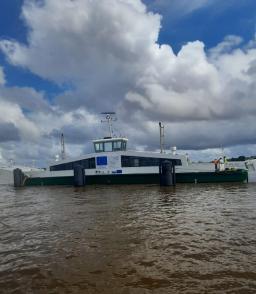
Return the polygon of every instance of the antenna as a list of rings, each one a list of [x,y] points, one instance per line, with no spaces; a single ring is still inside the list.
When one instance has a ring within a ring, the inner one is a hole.
[[[64,160],[66,159],[65,146],[64,138],[64,134],[62,132],[61,137],[61,159]]]
[[[164,126],[161,121],[160,123],[159,121],[160,136],[160,152],[163,153],[164,153]]]
[[[113,121],[117,121],[117,118],[115,117],[116,113],[114,112],[102,112],[101,114],[107,115],[105,116],[106,120],[101,120],[102,124],[103,122],[107,122],[108,123],[109,131],[109,135],[112,139],[113,135],[113,131],[112,124]]]
[[[15,154],[15,144],[11,144],[11,148],[10,150],[9,157],[10,157],[8,161],[9,161],[10,168],[11,166],[12,168],[15,164],[16,157]]]

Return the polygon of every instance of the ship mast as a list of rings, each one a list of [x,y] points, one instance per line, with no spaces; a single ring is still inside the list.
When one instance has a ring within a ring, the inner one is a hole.
[[[163,153],[164,153],[164,144],[165,146],[164,139],[164,124],[163,126],[162,122],[159,122],[160,138],[160,152]]]
[[[64,135],[62,132],[61,137],[61,159],[64,160],[66,159],[65,146]]]
[[[102,112],[101,114],[107,115],[105,116],[106,120],[101,120],[102,124],[104,122],[108,123],[109,133],[109,137],[112,138],[113,136],[113,129],[112,122],[117,120],[116,116],[115,118],[116,113],[114,112]]]

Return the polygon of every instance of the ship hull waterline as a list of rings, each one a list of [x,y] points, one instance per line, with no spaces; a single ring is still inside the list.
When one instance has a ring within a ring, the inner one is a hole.
[[[245,170],[237,170],[235,171],[204,172],[199,172],[177,173],[176,176],[176,183],[222,183],[248,182],[248,172]],[[89,175],[85,177],[86,179],[85,181],[86,185],[108,184],[112,185],[123,184],[159,184],[160,181],[159,174],[104,174],[100,175]],[[55,177],[35,177],[27,178],[24,184],[25,186],[52,185],[74,185],[74,176],[57,176]]]

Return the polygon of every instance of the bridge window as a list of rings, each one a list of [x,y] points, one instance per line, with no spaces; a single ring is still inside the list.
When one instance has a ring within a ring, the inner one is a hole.
[[[105,152],[111,152],[112,150],[112,142],[106,142],[104,143],[105,147],[104,145]]]
[[[94,144],[95,152],[104,152],[121,151],[125,151],[126,149],[126,141],[120,140],[110,140],[112,141],[108,141],[96,142]]]
[[[103,152],[104,151],[104,147],[103,143],[95,143],[95,151],[98,152]]]
[[[113,144],[113,150],[115,151],[122,150],[122,142],[120,141],[114,141]]]
[[[124,141],[122,143],[122,150],[126,150],[126,147],[127,143],[128,142]]]

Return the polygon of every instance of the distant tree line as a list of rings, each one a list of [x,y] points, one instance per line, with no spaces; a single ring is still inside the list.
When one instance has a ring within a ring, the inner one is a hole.
[[[247,157],[245,156],[241,156],[237,157],[234,157],[226,159],[229,161],[243,161],[251,159],[256,159],[256,156]]]

